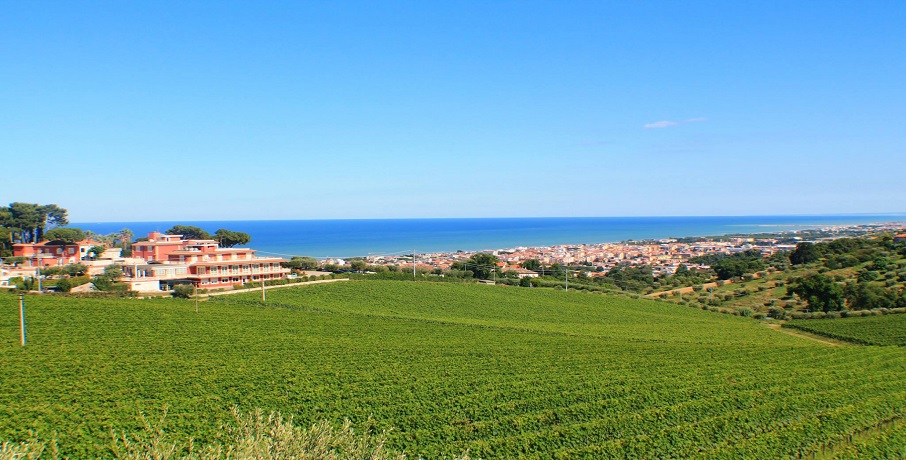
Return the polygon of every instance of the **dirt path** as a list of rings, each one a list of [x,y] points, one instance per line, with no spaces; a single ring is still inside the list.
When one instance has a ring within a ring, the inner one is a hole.
[[[818,338],[814,335],[803,332],[790,329],[784,329],[781,324],[774,323],[767,325],[770,329],[793,336],[815,341],[821,343],[831,346],[838,346],[845,345],[844,343],[827,339]]]

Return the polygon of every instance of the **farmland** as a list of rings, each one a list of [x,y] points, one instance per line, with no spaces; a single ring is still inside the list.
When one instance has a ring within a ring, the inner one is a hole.
[[[788,322],[784,326],[802,330],[837,339],[868,345],[891,345],[906,346],[906,315],[889,315],[883,316],[852,318],[844,318],[832,320],[796,320]]]
[[[360,281],[271,291],[265,307],[253,293],[203,301],[199,314],[188,300],[28,298],[29,345],[18,347],[18,317],[12,296],[4,296],[0,327],[0,440],[24,440],[32,430],[41,438],[57,437],[62,454],[77,458],[108,456],[110,431],[140,429],[139,414],[158,416],[167,408],[166,431],[202,442],[223,441],[220,425],[229,420],[231,407],[281,412],[303,422],[351,420],[358,427],[371,417],[378,429],[390,429],[388,447],[415,457],[437,458],[469,451],[473,457],[585,457],[774,458],[818,454],[834,445],[848,455],[897,449],[902,416],[906,411],[906,353],[902,347],[832,347],[773,331],[750,319],[713,313],[667,303],[552,290],[449,284]],[[850,438],[879,426],[896,427],[852,443]]]

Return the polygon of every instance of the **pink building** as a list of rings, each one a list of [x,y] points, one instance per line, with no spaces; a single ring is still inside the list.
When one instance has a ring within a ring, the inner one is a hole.
[[[161,281],[166,285],[182,282],[190,282],[199,288],[214,289],[237,286],[251,282],[285,279],[290,270],[280,266],[284,259],[275,257],[257,257],[254,250],[246,248],[221,248],[215,240],[184,240],[181,235],[166,235],[156,232],[151,232],[147,241],[133,243],[133,257],[144,259],[148,263],[124,267],[125,281],[131,284],[134,290],[159,290]],[[169,266],[175,270],[166,270]]]
[[[78,263],[87,258],[89,249],[94,246],[103,246],[102,243],[88,239],[71,243],[59,241],[44,241],[37,243],[19,243],[13,245],[13,255],[16,257],[24,257],[29,265],[34,266],[60,266]]]

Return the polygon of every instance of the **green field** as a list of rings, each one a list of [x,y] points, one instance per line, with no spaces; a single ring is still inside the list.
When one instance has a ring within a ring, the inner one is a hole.
[[[784,327],[789,327],[841,340],[868,345],[878,345],[882,346],[889,345],[906,346],[906,314],[853,318],[845,318],[814,320],[796,320],[785,323]]]
[[[348,418],[359,426],[370,416],[379,428],[390,428],[388,447],[415,457],[437,458],[469,451],[474,458],[578,458],[778,458],[817,454],[833,446],[850,456],[865,452],[897,452],[900,427],[854,441],[849,440],[879,425],[894,426],[906,411],[906,349],[899,347],[835,347],[773,331],[752,319],[711,313],[663,302],[608,297],[589,293],[476,285],[358,281],[269,291],[267,307],[260,304],[258,293],[228,296],[201,303],[200,314],[186,300],[105,300],[46,297],[28,297],[29,345],[18,347],[18,310],[13,296],[0,296],[0,440],[24,440],[32,429],[41,438],[57,437],[62,453],[76,459],[109,455],[110,430],[139,430],[141,412],[156,418],[167,407],[167,431],[202,443],[224,440],[220,425],[230,420],[232,406],[293,414],[300,423]]]

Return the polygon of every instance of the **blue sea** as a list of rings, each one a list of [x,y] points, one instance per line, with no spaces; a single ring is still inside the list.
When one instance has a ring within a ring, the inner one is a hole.
[[[146,236],[149,231],[164,231],[177,224],[197,226],[211,233],[221,228],[248,233],[251,237],[250,247],[257,250],[263,255],[329,257],[347,257],[387,254],[468,251],[511,248],[521,246],[545,246],[561,244],[588,244],[642,239],[766,232],[814,228],[833,225],[860,224],[906,221],[906,214],[880,215],[802,216],[636,217],[528,218],[375,219],[345,220],[198,221],[162,222],[93,222],[73,223],[72,226],[107,235],[128,227],[137,237]]]

